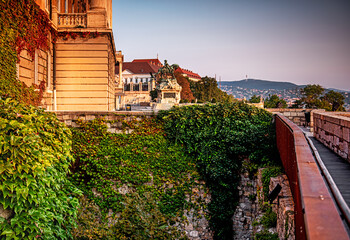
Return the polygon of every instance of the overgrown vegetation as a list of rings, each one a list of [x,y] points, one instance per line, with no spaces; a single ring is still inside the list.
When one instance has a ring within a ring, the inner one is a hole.
[[[234,212],[238,198],[237,186],[239,181],[239,172],[241,167],[242,159],[249,157],[250,161],[256,170],[258,166],[271,165],[275,162],[274,137],[272,122],[272,115],[265,110],[256,108],[243,103],[232,103],[230,104],[222,104],[198,106],[190,106],[178,108],[174,108],[169,111],[159,113],[158,118],[164,120],[164,127],[168,138],[172,141],[179,144],[183,144],[187,152],[195,157],[197,168],[203,177],[212,194],[212,199],[208,207],[210,212],[210,223],[211,227],[215,232],[215,239],[232,239],[232,223],[230,218]]]
[[[196,202],[190,201],[193,187],[201,187],[199,183],[199,176],[196,171],[193,159],[184,153],[182,146],[170,143],[165,139],[163,129],[154,120],[132,121],[124,121],[118,122],[125,128],[135,129],[131,134],[112,134],[107,131],[106,122],[100,118],[90,122],[79,121],[80,128],[73,129],[73,151],[76,161],[72,168],[73,173],[71,178],[83,191],[86,198],[81,200],[83,208],[80,212],[78,226],[75,232],[76,239],[178,239],[183,237],[183,233],[173,226],[175,222],[179,223],[183,221],[184,210],[191,208],[198,211],[201,205],[200,199]]]
[[[10,212],[8,218],[0,217],[0,239],[33,239],[37,238],[48,239],[72,239],[71,230],[75,223],[77,211],[78,200],[75,196],[81,193],[66,178],[69,166],[73,159],[70,153],[71,145],[71,135],[70,130],[60,123],[54,115],[43,111],[32,106],[27,106],[9,98],[5,100],[0,98],[0,207]]]
[[[270,179],[273,177],[277,177],[277,176],[282,174],[283,172],[282,168],[279,166],[270,166],[264,169],[263,168],[262,175],[262,179],[264,195],[264,199],[267,199],[269,193],[269,189]]]
[[[30,56],[34,57],[35,51],[37,49],[41,49],[44,51],[49,50],[50,40],[55,40],[56,32],[52,27],[46,13],[40,9],[34,0],[22,0],[16,1],[4,0],[0,0],[0,96],[5,97],[10,97],[19,101],[22,102],[33,105],[39,105],[41,101],[45,85],[44,81],[37,86],[28,87],[17,79],[16,66],[16,62],[19,61],[19,56],[22,50],[26,50]],[[40,91],[34,91],[37,87]],[[51,35],[54,39],[49,39]]]

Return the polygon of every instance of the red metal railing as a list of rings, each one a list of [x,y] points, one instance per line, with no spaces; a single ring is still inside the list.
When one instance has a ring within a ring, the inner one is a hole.
[[[310,148],[301,129],[295,124],[281,114],[275,115],[276,125],[276,135],[277,145],[284,168],[289,180],[295,206],[295,224],[296,228],[295,233],[296,239],[313,239],[317,240],[324,239],[349,239],[348,235],[334,203],[332,199],[315,161]]]

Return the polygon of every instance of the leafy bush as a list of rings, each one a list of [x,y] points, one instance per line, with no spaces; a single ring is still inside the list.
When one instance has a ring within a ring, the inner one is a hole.
[[[12,215],[6,219],[0,216],[0,235],[8,239],[32,239],[40,237],[44,239],[71,239],[71,230],[75,223],[78,201],[73,195],[81,193],[65,177],[72,159],[70,152],[71,146],[71,133],[54,115],[34,107],[23,105],[14,100],[8,99],[4,100],[0,98],[0,206],[11,211]]]
[[[269,192],[269,188],[270,180],[272,177],[276,177],[284,172],[280,166],[271,166],[264,169],[263,168],[262,175],[262,179],[264,195],[265,199],[267,199]]]
[[[260,222],[265,228],[271,228],[276,227],[277,221],[277,214],[272,211],[272,207],[270,206],[269,206],[263,216]]]
[[[184,145],[187,152],[194,156],[197,160],[196,164],[199,171],[205,180],[212,194],[212,200],[209,206],[211,227],[215,232],[215,239],[232,239],[232,228],[231,217],[234,212],[238,199],[238,194],[237,187],[239,180],[239,174],[242,163],[242,159],[249,157],[252,163],[260,166],[274,164],[275,158],[274,135],[272,121],[272,115],[266,111],[243,103],[234,103],[219,104],[213,105],[177,107],[167,111],[160,112],[157,117],[164,122],[164,128],[168,138],[174,142]]]
[[[264,232],[258,233],[256,234],[254,238],[256,240],[279,240],[278,234],[276,233],[271,233],[267,231],[262,231]]]
[[[183,215],[184,209],[193,208],[193,204],[185,199],[191,196],[192,188],[196,186],[199,177],[195,170],[193,159],[185,154],[181,146],[170,143],[165,139],[163,129],[153,120],[122,122],[122,127],[135,129],[131,134],[114,134],[107,132],[106,122],[102,119],[96,119],[90,122],[77,121],[81,128],[73,129],[73,150],[76,161],[72,168],[73,173],[71,178],[83,191],[87,199],[82,202],[82,206],[90,206],[80,210],[79,216],[78,227],[75,232],[75,238],[80,239],[131,239],[160,239],[179,238],[183,235],[170,223],[180,222]],[[89,212],[98,212],[97,217]]]

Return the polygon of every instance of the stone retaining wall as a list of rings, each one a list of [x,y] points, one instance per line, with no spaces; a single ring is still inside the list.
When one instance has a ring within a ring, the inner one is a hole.
[[[312,133],[314,124],[313,121],[313,113],[316,111],[324,111],[324,110],[304,109],[299,109],[275,108],[274,108],[265,109],[273,114],[280,113],[286,117],[294,123],[299,126],[306,126],[306,121],[305,114],[306,112],[310,113],[310,125],[309,123],[310,130]]]
[[[282,189],[277,198],[273,201],[272,206],[273,211],[277,214],[277,226],[276,226],[279,239],[291,240],[295,239],[295,232],[294,209],[294,204],[290,188],[288,179],[286,175],[281,175],[270,179],[269,191],[271,192],[279,183],[281,185]]]
[[[315,112],[313,116],[314,118],[314,129],[315,127],[314,135],[318,140],[333,151],[346,160],[350,162],[350,113],[342,112]]]
[[[234,238],[232,238],[236,240],[247,239],[252,239],[253,233],[253,221],[257,218],[259,214],[259,210],[257,196],[257,183],[256,178],[250,180],[248,172],[244,172],[246,173],[241,174],[241,179],[238,187],[239,193],[239,202],[234,214],[232,218],[233,224]]]
[[[104,118],[107,122],[108,131],[112,133],[129,133],[133,130],[128,128],[124,129],[122,127],[122,120],[127,121],[137,120],[138,122],[144,118],[150,118],[156,115],[152,112],[148,111],[142,111],[138,112],[134,111],[120,111],[116,112],[104,111],[83,111],[79,112],[73,111],[57,111],[53,113],[55,113],[60,121],[65,123],[67,126],[76,127],[80,126],[75,122],[79,119],[86,121],[91,121],[97,118]]]
[[[239,191],[239,202],[235,212],[232,218],[233,222],[233,229],[235,234],[233,239],[241,240],[242,239],[253,239],[255,234],[259,233],[264,231],[264,227],[261,225],[260,221],[265,213],[263,211],[263,206],[265,201],[263,192],[262,173],[263,169],[259,169],[257,176],[250,178],[247,172],[241,174],[241,178],[238,189]],[[277,214],[277,223],[276,228],[267,229],[271,233],[277,233],[280,239],[292,240],[295,239],[294,204],[288,180],[286,175],[281,175],[275,178],[271,178],[269,188],[270,192],[274,189],[277,184],[281,185],[282,189],[277,198],[272,202],[272,210]]]

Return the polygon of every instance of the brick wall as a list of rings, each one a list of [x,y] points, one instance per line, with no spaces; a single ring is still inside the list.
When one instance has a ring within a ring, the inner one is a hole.
[[[314,134],[317,139],[340,156],[350,162],[350,113],[346,113],[342,112],[339,113],[335,112],[316,112],[313,114],[314,122]]]

